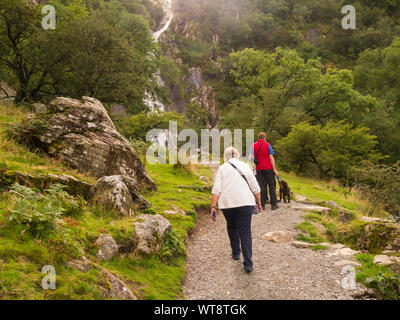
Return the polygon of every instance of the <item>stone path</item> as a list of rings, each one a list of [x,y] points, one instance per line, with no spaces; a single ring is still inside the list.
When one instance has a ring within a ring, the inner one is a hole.
[[[345,260],[355,263],[353,258],[340,255],[336,247],[326,251],[314,251],[310,249],[296,248],[290,243],[276,243],[261,239],[262,235],[268,232],[279,231],[288,231],[296,234],[295,226],[303,220],[304,211],[299,210],[299,206],[309,207],[309,205],[294,202],[290,204],[281,203],[278,210],[272,212],[269,208],[258,215],[254,215],[252,223],[254,272],[250,274],[245,273],[242,266],[243,260],[235,261],[231,258],[231,254],[225,219],[222,214],[218,215],[216,223],[206,215],[200,216],[196,227],[189,240],[186,278],[184,284],[185,299],[204,299],[208,300],[221,299],[266,299],[270,300],[279,299],[352,299],[365,292],[365,288],[358,284],[356,290],[346,290],[342,288],[342,280],[344,276],[341,274]]]

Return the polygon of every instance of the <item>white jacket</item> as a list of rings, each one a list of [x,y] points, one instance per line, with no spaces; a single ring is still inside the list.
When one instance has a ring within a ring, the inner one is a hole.
[[[260,192],[260,188],[256,179],[250,167],[245,163],[234,158],[229,161],[233,164],[245,175],[250,186],[250,188],[239,172],[228,163],[224,163],[218,170],[215,179],[214,185],[211,194],[219,196],[218,205],[219,209],[225,209],[246,206],[252,206],[256,204],[254,195],[258,194]]]

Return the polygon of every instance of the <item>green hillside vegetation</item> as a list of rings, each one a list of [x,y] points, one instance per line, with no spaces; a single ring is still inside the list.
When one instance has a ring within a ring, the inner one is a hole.
[[[93,243],[101,232],[109,234],[119,243],[132,241],[133,222],[138,218],[132,217],[116,219],[112,213],[86,203],[83,199],[72,197],[56,186],[46,190],[37,190],[15,186],[12,191],[2,192],[0,196],[0,299],[104,299],[101,289],[107,286],[99,270],[93,269],[85,273],[66,266],[65,262],[83,255],[106,268],[125,281],[136,295],[142,299],[171,299],[182,298],[181,286],[185,273],[185,243],[189,231],[193,228],[196,217],[196,210],[208,203],[209,194],[193,189],[177,189],[179,185],[193,186],[205,184],[198,179],[198,174],[210,177],[210,171],[205,168],[192,168],[193,172],[184,171],[171,165],[152,165],[147,168],[149,173],[159,186],[159,192],[144,195],[153,204],[147,213],[164,215],[164,211],[174,209],[168,204],[173,204],[190,214],[172,216],[166,215],[173,227],[173,232],[167,237],[160,255],[139,260],[129,254],[129,251],[109,262],[98,262],[95,255],[97,251]],[[18,123],[26,114],[21,107],[0,103],[1,130],[0,159],[0,179],[9,172],[15,170],[25,173],[34,174],[52,173],[59,174],[68,174],[89,182],[96,182],[93,177],[82,175],[66,167],[60,162],[28,149],[7,138],[5,133],[6,123]],[[46,265],[54,265],[57,275],[57,290],[43,290],[41,286],[41,268]]]

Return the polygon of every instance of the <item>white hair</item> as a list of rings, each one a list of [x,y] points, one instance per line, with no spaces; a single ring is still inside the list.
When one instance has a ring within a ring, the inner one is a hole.
[[[224,155],[224,161],[227,162],[231,159],[233,158],[238,159],[240,158],[240,154],[238,150],[232,147],[229,147],[225,150]]]

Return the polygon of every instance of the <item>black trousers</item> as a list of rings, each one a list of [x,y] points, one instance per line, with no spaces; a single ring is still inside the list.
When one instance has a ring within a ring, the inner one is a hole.
[[[256,177],[258,182],[261,189],[261,203],[263,207],[265,206],[267,197],[267,189],[269,189],[269,191],[271,206],[273,206],[277,204],[276,190],[276,184],[275,175],[273,171],[274,170],[257,170]]]
[[[239,256],[242,250],[244,261],[243,265],[246,267],[253,267],[252,256],[252,246],[251,223],[253,211],[253,206],[244,206],[242,207],[233,208],[227,209],[222,209],[222,210],[227,222],[227,229],[230,240],[231,247],[233,256]]]

